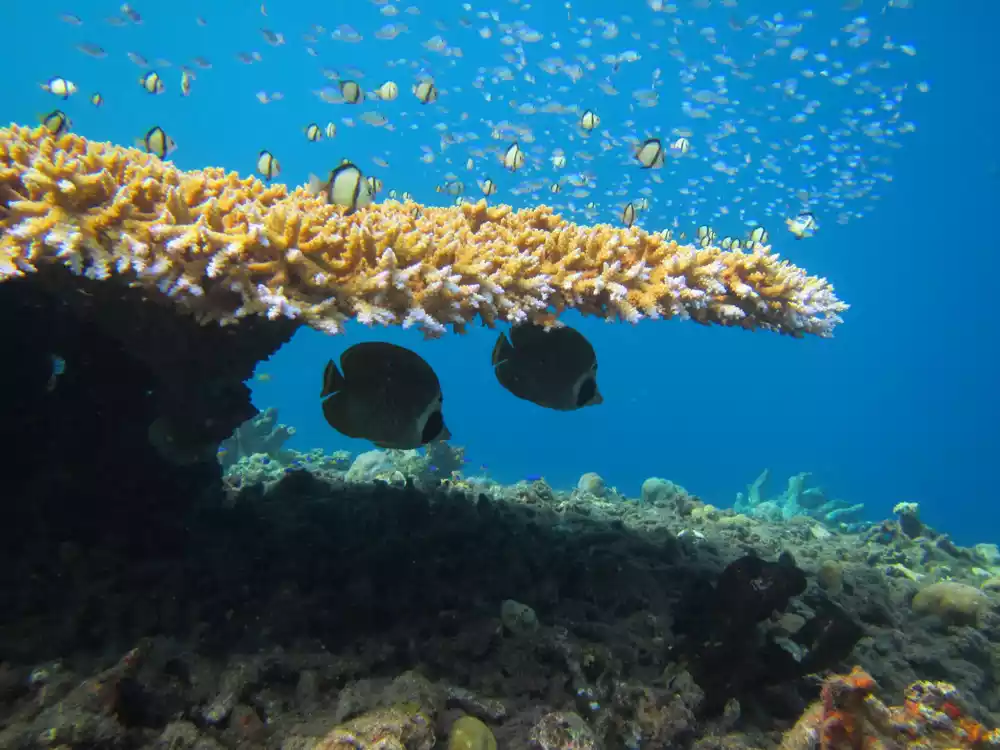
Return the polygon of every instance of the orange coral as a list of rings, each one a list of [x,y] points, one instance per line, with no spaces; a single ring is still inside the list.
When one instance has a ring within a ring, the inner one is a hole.
[[[829,336],[847,306],[835,297],[832,286],[762,248],[746,252],[684,246],[638,229],[575,225],[543,206],[518,212],[507,206],[468,205],[440,208],[388,201],[350,215],[299,188],[292,190],[213,168],[186,172],[141,151],[88,141],[75,135],[13,126],[0,132],[0,281],[33,272],[41,264],[61,264],[78,274],[100,279],[116,276],[166,295],[202,319],[228,323],[250,314],[295,318],[332,333],[351,317],[368,324],[416,326],[435,336],[450,326],[459,331],[477,318],[491,326],[495,321],[552,323],[565,308],[617,320],[682,317],[702,323],[773,330],[798,337],[807,334]]]
[[[988,729],[971,717],[967,716],[957,704],[957,692],[954,686],[943,682],[918,681],[907,687],[902,706],[887,706],[874,695],[877,683],[865,672],[856,666],[849,675],[831,675],[824,683],[820,700],[812,705],[785,735],[781,750],[876,750],[903,748],[910,750],[994,750],[1000,747],[1000,731]]]

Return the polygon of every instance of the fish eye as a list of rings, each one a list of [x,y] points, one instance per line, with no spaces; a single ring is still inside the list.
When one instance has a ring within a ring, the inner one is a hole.
[[[429,415],[422,432],[421,439],[421,444],[426,444],[440,435],[444,428],[443,416],[441,410],[436,410]]]
[[[588,404],[593,399],[596,394],[596,381],[592,378],[587,378],[581,383],[576,402],[577,407],[582,407]]]

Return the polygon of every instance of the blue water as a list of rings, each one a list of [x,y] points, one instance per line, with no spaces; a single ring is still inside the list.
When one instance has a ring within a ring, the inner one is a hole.
[[[828,219],[815,238],[797,244],[771,220],[774,248],[811,272],[831,279],[851,308],[832,340],[799,340],[673,321],[625,325],[568,317],[591,339],[598,353],[604,405],[572,413],[548,412],[514,398],[496,384],[487,361],[497,333],[475,328],[467,335],[425,342],[415,331],[350,327],[346,336],[331,338],[306,330],[261,369],[270,379],[253,381],[255,403],[275,407],[298,431],[292,447],[365,450],[370,446],[340,437],[321,420],[318,397],[321,367],[355,341],[378,338],[412,346],[438,370],[446,399],[445,416],[457,444],[466,446],[473,473],[482,464],[504,482],[539,474],[563,488],[591,470],[631,496],[647,476],[669,477],[710,502],[725,506],[767,466],[776,492],[789,474],[809,470],[831,496],[867,504],[871,518],[885,517],[899,500],[920,501],[925,519],[965,542],[1000,540],[994,457],[1000,442],[998,431],[996,297],[992,276],[1000,248],[991,221],[1000,204],[999,69],[994,54],[1000,7],[988,0],[944,4],[917,0],[914,10],[890,12],[892,38],[917,45],[917,58],[889,55],[910,85],[903,116],[919,126],[895,155],[894,178],[873,214],[843,227]],[[408,98],[413,72],[431,71],[442,92],[440,106],[469,113],[468,127],[489,143],[489,121],[522,121],[500,97],[487,104],[470,85],[478,66],[497,66],[506,48],[457,27],[460,3],[424,3],[422,16],[383,17],[369,3],[270,2],[266,19],[253,1],[136,3],[145,23],[115,29],[100,21],[115,12],[115,3],[4,3],[0,16],[5,35],[0,93],[5,119],[27,124],[60,103],[37,86],[56,74],[76,80],[81,92],[64,106],[80,135],[129,145],[155,124],[167,129],[180,146],[172,158],[183,169],[216,165],[250,174],[259,150],[270,149],[282,162],[281,180],[297,184],[349,157],[371,172],[370,155],[383,154],[394,166],[378,172],[388,188],[410,191],[418,202],[443,203],[434,188],[448,169],[464,176],[465,148],[452,146],[453,164],[418,162],[421,144],[438,148],[433,109],[418,110]],[[346,106],[323,104],[311,92],[328,84],[319,67],[364,69],[366,87],[393,77],[411,114],[395,132],[338,124]],[[612,99],[581,83],[607,127],[633,116],[643,129],[684,123],[671,96],[679,96],[667,56],[650,54],[624,27],[614,47],[643,49],[642,85],[653,65],[663,65],[666,81],[658,108],[627,113],[628,91]],[[142,70],[128,61],[127,51],[175,62],[163,75],[169,90],[159,98],[145,95],[135,83]],[[496,1],[502,17],[550,29],[562,25],[561,4],[538,3],[531,11]],[[199,73],[189,99],[179,97],[177,65],[196,55],[209,56],[215,67]],[[307,123],[338,121],[337,139],[310,145],[300,133]],[[435,33],[462,47],[464,58],[443,58],[418,47]],[[500,198],[522,207],[535,201],[507,192],[522,179],[493,168]],[[300,36],[315,22],[329,29],[316,58],[306,55]],[[413,33],[391,42],[376,41],[370,33],[387,21],[406,23]],[[568,146],[552,120],[530,120],[546,147]],[[332,42],[328,32],[345,21],[367,37],[358,45]],[[613,158],[589,164],[605,187],[624,169]],[[577,15],[613,17],[609,3],[574,2]],[[257,31],[264,26],[285,33],[288,44],[269,47]],[[83,41],[101,45],[109,56],[96,61],[73,49]],[[662,205],[644,217],[649,228],[664,227],[672,214]],[[285,100],[262,106],[253,96],[259,90],[284,92]],[[247,66],[235,61],[236,53],[258,49],[265,62]],[[849,94],[825,88],[824,107],[842,106]],[[621,204],[599,196],[605,221],[613,221]],[[76,13],[86,22],[77,28],[58,21],[59,13]],[[814,5],[753,3],[790,13]],[[665,34],[642,23],[636,26],[646,41]],[[862,11],[877,20],[882,3],[866,2]],[[911,92],[918,79],[933,85],[926,96]],[[400,57],[416,61],[417,68],[385,66]],[[100,90],[107,104],[95,110],[87,99]],[[643,5],[629,4],[637,21],[649,17]],[[533,52],[571,57],[577,50]],[[449,24],[446,32],[433,27],[437,17]],[[193,22],[199,13],[209,22],[203,29]]]

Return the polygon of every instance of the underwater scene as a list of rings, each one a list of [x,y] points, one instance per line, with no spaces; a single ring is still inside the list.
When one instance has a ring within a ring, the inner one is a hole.
[[[994,52],[1000,5],[992,0],[326,0],[39,0],[2,3],[0,154],[0,421],[5,449],[0,556],[0,750],[1000,750],[1000,506],[994,465],[1000,444],[994,269],[1000,246],[992,226],[1000,208],[1000,69]]]

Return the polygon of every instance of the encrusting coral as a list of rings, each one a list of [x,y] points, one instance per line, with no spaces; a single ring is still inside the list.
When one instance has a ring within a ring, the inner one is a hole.
[[[987,728],[961,710],[958,693],[954,686],[945,682],[916,681],[907,687],[902,706],[887,706],[875,696],[876,682],[865,672],[856,666],[849,675],[830,675],[824,682],[820,700],[811,706],[785,735],[780,750],[904,750],[989,750],[1000,746],[1000,731]]]
[[[846,308],[825,279],[813,277],[764,248],[747,252],[685,246],[639,229],[578,225],[565,221],[546,206],[516,211],[508,206],[469,205],[435,208],[389,200],[350,215],[299,188],[292,190],[215,168],[186,172],[141,151],[86,140],[73,134],[52,135],[46,128],[0,128],[0,282],[34,271],[42,264],[63,264],[75,273],[102,280],[119,274],[127,282],[163,293],[204,321],[232,322],[251,314],[298,319],[326,332],[338,332],[349,318],[368,324],[415,326],[434,337],[450,326],[459,332],[477,317],[488,326],[497,321],[551,323],[566,308],[615,320],[682,317],[702,323],[772,330],[798,337],[808,334],[829,336]]]

